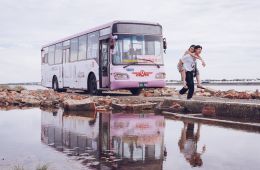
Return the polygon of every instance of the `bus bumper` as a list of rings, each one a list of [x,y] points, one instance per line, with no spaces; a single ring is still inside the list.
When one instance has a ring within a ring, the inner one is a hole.
[[[165,80],[156,80],[143,82],[141,81],[132,81],[114,80],[116,81],[111,81],[111,90],[123,89],[140,88],[160,88],[165,87],[166,83],[165,84]]]

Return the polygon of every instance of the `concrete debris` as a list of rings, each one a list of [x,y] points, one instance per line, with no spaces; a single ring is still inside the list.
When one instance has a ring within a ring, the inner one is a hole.
[[[88,110],[107,111],[112,109],[125,110],[130,110],[134,111],[154,109],[156,102],[153,102],[153,97],[169,97],[178,95],[178,91],[174,88],[148,89],[142,90],[142,95],[136,98],[126,97],[97,96],[82,95],[78,93],[59,93],[49,89],[47,90],[27,90],[20,86],[11,88],[9,87],[0,86],[0,106],[3,107],[15,106],[18,107],[30,107],[53,108],[63,107],[67,110],[75,110],[73,111]],[[243,92],[239,92],[234,90],[222,91],[215,91],[211,89],[196,89],[195,96],[216,97],[226,98],[233,99],[260,99],[260,94],[258,90],[254,92],[245,91]],[[170,110],[176,112],[185,112],[185,108],[177,103],[169,103],[166,107]],[[204,109],[205,114],[211,114],[208,112],[213,112],[213,110],[209,110],[209,107]],[[148,99],[145,97],[151,97]]]
[[[214,106],[206,105],[202,108],[202,114],[207,117],[212,117],[216,115],[216,110]]]
[[[63,106],[65,111],[94,111],[96,110],[96,106],[94,102],[92,102],[94,101],[88,98],[85,99],[80,100],[72,99],[68,99],[63,102]]]

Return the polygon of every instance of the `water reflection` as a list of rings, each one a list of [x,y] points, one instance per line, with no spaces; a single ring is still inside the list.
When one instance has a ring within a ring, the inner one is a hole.
[[[161,169],[166,152],[164,145],[164,134],[165,122],[164,117],[152,114],[121,114],[85,112],[71,112],[67,113],[61,109],[52,112],[46,111],[41,111],[41,141],[46,144],[67,155],[73,159],[81,161],[85,165],[93,167],[97,169],[103,169],[107,168],[112,169],[118,168],[123,169],[135,169],[137,168],[146,169],[150,168],[155,169]]]
[[[203,163],[201,156],[206,150],[206,146],[204,145],[201,150],[202,151],[198,151],[198,144],[200,137],[200,132],[201,124],[199,123],[196,124],[194,123],[183,122],[184,126],[182,129],[180,138],[178,144],[180,151],[184,156],[187,161],[188,162],[189,162],[192,167],[200,167],[204,164]]]

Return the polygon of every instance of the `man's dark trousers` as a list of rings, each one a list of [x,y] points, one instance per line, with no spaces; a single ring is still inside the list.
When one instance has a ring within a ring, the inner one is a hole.
[[[194,91],[194,81],[193,72],[191,71],[186,71],[186,81],[188,88],[184,88],[184,86],[179,92],[181,95],[186,93],[188,91],[187,99],[188,99],[192,98]]]

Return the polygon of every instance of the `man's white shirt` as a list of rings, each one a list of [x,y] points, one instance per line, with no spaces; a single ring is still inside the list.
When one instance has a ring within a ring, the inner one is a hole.
[[[186,71],[193,71],[195,66],[195,62],[193,57],[189,54],[184,55],[181,59],[182,63],[183,61],[183,66]]]

